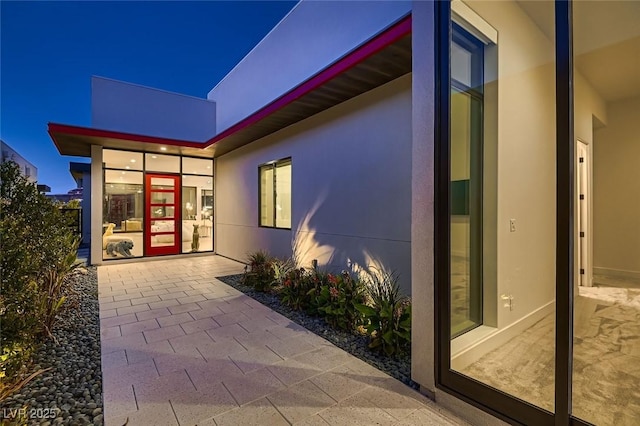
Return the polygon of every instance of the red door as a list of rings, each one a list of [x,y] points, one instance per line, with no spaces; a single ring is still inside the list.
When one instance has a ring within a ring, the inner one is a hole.
[[[146,191],[145,204],[146,208],[145,235],[145,252],[147,256],[179,254],[181,250],[180,226],[181,222],[180,197],[180,177],[175,175],[146,174]]]

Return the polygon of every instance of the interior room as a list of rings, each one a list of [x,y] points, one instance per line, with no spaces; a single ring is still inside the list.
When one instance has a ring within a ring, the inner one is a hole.
[[[452,45],[451,220],[451,365],[454,370],[549,411],[554,411],[555,171],[554,19],[552,2],[497,2],[465,1],[474,16],[497,31],[495,40],[454,13],[466,33]],[[614,2],[575,1],[573,5],[574,68],[575,198],[575,283],[572,415],[595,424],[632,425],[640,418],[640,298],[640,171],[636,164],[640,147],[640,2]],[[484,81],[473,83],[474,45],[463,40],[470,35],[482,40]],[[482,113],[474,112],[472,102],[483,101]]]
[[[104,176],[103,231],[103,260],[148,256],[154,251],[165,249],[171,249],[173,254],[213,251],[213,160],[115,150],[103,150]],[[132,248],[123,248],[117,244],[123,241],[131,242]],[[145,232],[150,232],[149,239],[145,240]]]

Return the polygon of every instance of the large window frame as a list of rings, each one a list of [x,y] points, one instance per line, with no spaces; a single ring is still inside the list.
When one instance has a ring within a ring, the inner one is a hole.
[[[288,226],[278,226],[277,221],[277,213],[278,199],[284,195],[278,193],[278,181],[277,172],[278,168],[289,166],[292,171],[292,157],[287,157],[282,159],[262,164],[258,166],[258,225],[262,228],[267,228],[291,230],[291,226],[292,214],[289,215],[289,222]],[[272,175],[272,180],[271,187],[272,193],[270,199],[273,205],[263,205],[263,172],[271,171]],[[271,213],[270,220],[263,220],[263,216],[269,217],[269,215],[263,215],[263,208],[272,209]],[[290,182],[289,191],[289,202],[290,210],[292,210],[292,182]]]
[[[148,173],[153,174],[163,174],[180,176],[181,181],[186,176],[195,176],[208,177],[212,180],[211,189],[205,189],[213,204],[215,191],[215,173],[213,159],[211,158],[183,155],[163,154],[133,149],[104,148],[103,150],[123,152],[140,155],[139,161],[129,167],[121,166],[112,166],[108,165],[103,162],[102,169],[102,186],[103,194],[106,194],[106,187],[105,172],[109,170],[113,171],[128,172],[138,172],[142,174],[142,186],[143,199],[148,190],[146,183],[146,176]],[[166,172],[162,171],[147,170],[147,154],[160,157],[161,156],[174,157],[178,158],[179,166],[175,171]],[[212,162],[211,166],[207,167],[207,171],[201,173],[190,170],[185,170],[184,159],[191,160],[207,160]],[[200,250],[195,253],[215,253],[215,244],[213,241],[211,250]],[[143,244],[142,255],[134,258],[142,258],[149,257],[145,245]],[[119,258],[103,258],[102,260],[106,262],[122,260]],[[144,225],[148,219],[144,212],[145,208],[143,205],[143,211],[142,220]],[[179,240],[182,241],[182,225],[178,229]],[[213,231],[213,223],[211,224],[210,236],[215,242]],[[213,206],[207,218],[214,217]],[[102,213],[104,222],[105,209],[103,200],[103,206]],[[179,254],[191,253],[187,251]]]
[[[452,34],[451,5],[449,1],[435,2],[435,134],[434,237],[435,243],[434,264],[436,326],[435,331],[435,359],[436,387],[510,423],[552,425],[587,424],[571,415],[572,379],[571,375],[573,363],[572,346],[573,342],[574,224],[574,161],[575,141],[573,133],[573,65],[572,42],[572,1],[557,0],[555,4],[556,151],[556,272],[555,365],[555,409],[552,413],[456,372],[451,368],[450,281],[450,255],[449,223],[451,211],[449,138],[451,129],[450,104],[451,76],[450,46]]]

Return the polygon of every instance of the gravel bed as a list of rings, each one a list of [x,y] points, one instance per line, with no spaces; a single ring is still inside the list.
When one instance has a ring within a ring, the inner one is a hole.
[[[311,316],[301,311],[294,310],[282,304],[278,296],[274,294],[259,292],[248,286],[242,285],[242,274],[219,277],[216,278],[233,287],[316,334],[344,350],[415,389],[419,390],[419,385],[411,379],[411,356],[404,356],[400,358],[391,358],[371,351],[368,347],[369,341],[368,337],[335,329],[329,326],[323,319]]]
[[[71,285],[66,306],[52,332],[56,340],[47,339],[35,354],[35,370],[42,368],[52,368],[31,381],[17,393],[6,399],[0,406],[0,412],[9,413],[14,410],[26,407],[26,420],[28,425],[100,425],[104,424],[103,415],[99,312],[97,292],[97,274],[95,266],[77,270],[68,278]]]

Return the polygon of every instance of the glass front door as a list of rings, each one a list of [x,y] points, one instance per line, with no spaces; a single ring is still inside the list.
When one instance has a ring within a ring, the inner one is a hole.
[[[181,223],[180,198],[180,191],[181,185],[179,176],[171,175],[147,174],[145,179],[146,187],[146,209],[145,250],[147,256],[179,254],[181,237],[179,223]]]

